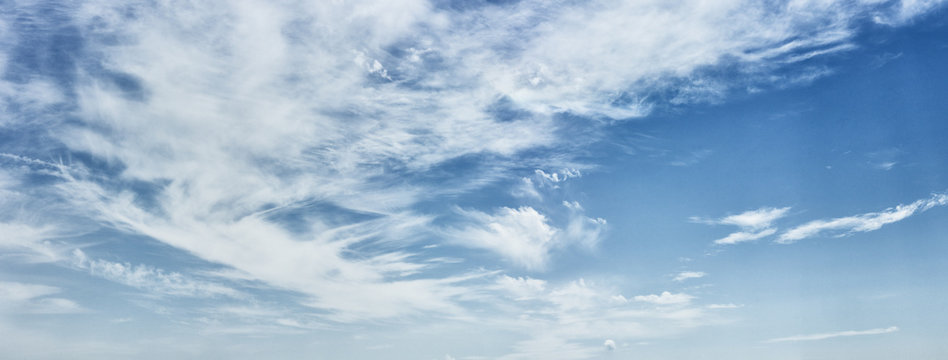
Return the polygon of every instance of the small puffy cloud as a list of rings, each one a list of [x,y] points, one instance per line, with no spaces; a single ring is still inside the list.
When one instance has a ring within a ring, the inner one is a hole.
[[[934,207],[948,205],[948,194],[935,194],[927,199],[921,199],[907,205],[901,205],[878,212],[873,212],[857,215],[824,220],[815,220],[790,229],[781,234],[777,239],[778,243],[787,244],[826,233],[834,233],[838,236],[844,236],[858,232],[866,232],[880,229],[884,225],[900,221],[914,214],[926,211]]]
[[[616,345],[615,341],[611,339],[607,339],[603,344],[607,351],[614,351],[616,347]]]
[[[682,293],[677,294],[673,294],[667,291],[665,291],[658,295],[653,294],[647,295],[640,295],[633,298],[635,301],[644,302],[660,305],[688,304],[694,297],[690,295]]]
[[[681,272],[675,276],[674,281],[681,282],[690,279],[695,279],[705,277],[707,274],[703,272],[689,271]]]

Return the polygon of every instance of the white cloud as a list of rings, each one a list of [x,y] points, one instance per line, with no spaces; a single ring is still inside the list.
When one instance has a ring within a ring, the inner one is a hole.
[[[531,207],[523,207],[515,209],[505,207],[498,210],[495,216],[475,211],[463,211],[465,215],[477,224],[451,232],[459,245],[490,250],[519,265],[532,270],[542,269],[546,266],[551,249],[560,245],[556,243],[560,230],[551,226],[546,216],[541,214]]]
[[[540,169],[536,169],[535,172],[537,178],[553,184],[563,182],[571,178],[577,178],[582,176],[581,172],[576,169],[563,169],[556,172],[548,173]]]
[[[553,250],[575,245],[591,248],[596,245],[607,222],[599,217],[595,219],[584,216],[578,203],[566,203],[570,212],[567,217],[565,228],[555,227],[549,218],[531,207],[521,207],[516,209],[504,207],[499,209],[492,215],[477,211],[457,210],[473,224],[467,226],[448,230],[444,232],[453,244],[468,247],[485,249],[498,254],[513,263],[529,270],[545,270]]]
[[[858,232],[865,232],[877,230],[888,224],[900,221],[914,214],[926,211],[934,207],[948,205],[948,194],[935,194],[927,199],[921,199],[907,205],[901,205],[878,212],[873,212],[857,215],[824,220],[815,220],[792,228],[779,235],[777,243],[788,244],[807,238],[818,236],[828,232],[833,233],[837,236],[844,236]]]
[[[633,339],[656,338],[676,335],[693,328],[711,323],[710,319],[702,308],[692,307],[687,303],[693,298],[687,295],[666,293],[648,296],[648,300],[660,299],[657,303],[653,301],[640,301],[630,302],[612,288],[582,279],[558,284],[545,283],[545,296],[539,296],[529,303],[515,302],[509,320],[499,322],[501,329],[511,326],[522,329],[529,337],[516,343],[508,354],[499,358],[506,359],[533,359],[542,358],[565,359],[581,359],[600,356],[605,346],[608,350],[610,345],[602,339]],[[491,327],[489,322],[482,322],[482,327]]]
[[[634,301],[646,302],[661,305],[665,305],[686,304],[691,302],[694,297],[683,293],[673,294],[667,291],[665,291],[658,295],[653,294],[647,295],[641,295],[633,297]]]
[[[703,272],[687,271],[678,273],[673,280],[679,282],[681,282],[690,279],[695,279],[705,277],[707,274]]]
[[[524,300],[535,299],[545,292],[546,285],[546,281],[527,277],[518,277],[516,278],[504,275],[497,279],[496,283],[499,289],[512,295],[517,300]]]
[[[75,264],[80,269],[87,270],[90,274],[123,284],[144,290],[154,294],[162,295],[196,297],[238,297],[242,296],[235,290],[215,283],[195,280],[176,272],[169,272],[143,265],[133,266],[127,263],[121,263],[98,259],[89,259],[82,250],[75,249],[73,253]]]
[[[743,305],[733,304],[734,303],[730,303],[726,304],[711,304],[707,306],[707,308],[712,309],[734,309],[743,307]]]
[[[71,300],[49,296],[62,292],[59,288],[50,286],[34,284],[29,284],[17,282],[4,282],[0,281],[0,310],[18,313],[49,314],[75,313],[86,311],[80,306]]]
[[[747,232],[741,231],[732,233],[723,238],[714,241],[715,244],[735,244],[743,242],[752,241],[756,240],[772,235],[776,233],[777,229],[773,228],[768,228],[755,232]]]
[[[542,196],[537,189],[534,184],[533,180],[527,177],[523,177],[518,185],[512,190],[512,195],[519,197],[524,197],[538,199],[542,199]]]
[[[28,262],[55,262],[64,258],[65,247],[50,240],[63,236],[60,230],[48,225],[34,226],[22,223],[9,223],[0,222],[0,244],[0,248],[5,256],[14,256],[23,259]]]
[[[606,349],[608,351],[614,351],[616,347],[615,341],[611,339],[606,339],[603,345]]]
[[[899,327],[894,326],[886,328],[881,328],[857,331],[843,331],[830,333],[826,333],[803,335],[798,335],[786,337],[770,339],[765,341],[767,343],[785,342],[812,341],[821,340],[839,337],[847,337],[856,336],[873,335],[893,333],[899,331]]]
[[[735,232],[714,241],[715,244],[727,245],[756,240],[775,234],[777,229],[772,226],[773,222],[785,216],[790,209],[790,207],[777,208],[766,207],[748,211],[735,215],[731,215],[718,219],[704,219],[692,216],[691,221],[700,223],[713,224],[731,225],[740,227],[742,231]]]
[[[423,0],[373,2],[142,2],[129,4],[100,1],[82,1],[71,23],[83,32],[83,63],[99,64],[103,69],[78,68],[69,93],[75,93],[67,123],[52,123],[44,130],[70,150],[123,169],[118,175],[80,166],[60,170],[63,181],[49,188],[68,201],[74,216],[129,233],[149,237],[250,279],[303,295],[306,303],[341,321],[423,314],[464,314],[459,300],[470,294],[467,282],[484,274],[429,272],[430,262],[405,248],[437,231],[419,204],[446,200],[443,195],[480,188],[524,165],[511,159],[528,150],[554,151],[575,139],[560,137],[554,115],[565,113],[623,118],[646,115],[653,105],[647,100],[652,92],[684,88],[676,102],[711,101],[745,85],[705,78],[701,70],[737,61],[756,85],[788,82],[788,76],[761,76],[788,63],[848,50],[856,22],[870,13],[890,23],[930,11],[935,2],[904,2],[895,11],[875,2],[792,2],[772,10],[754,2],[730,1],[669,4],[665,1],[562,3],[526,0],[504,6],[481,6],[468,11],[445,11]],[[474,211],[460,213],[476,223],[458,236],[526,267],[546,266],[551,250],[569,243],[593,247],[606,223],[574,211],[561,219],[545,209],[512,206],[490,214]],[[63,98],[47,83],[1,84],[2,102],[46,108]],[[167,286],[157,270],[97,261],[97,273],[145,286]],[[427,174],[458,159],[471,160],[477,172],[431,180]],[[499,121],[487,109],[503,96],[524,113],[509,121]],[[99,75],[106,72],[125,74],[142,91],[132,94]],[[291,210],[307,216],[304,229],[293,229],[273,216]],[[553,186],[580,173],[568,169],[533,174]],[[556,155],[535,160],[529,168],[558,168]],[[791,78],[814,78],[828,72],[812,68]],[[123,184],[147,185],[152,193],[146,196]],[[317,202],[334,210],[318,212],[306,207]],[[337,214],[358,214],[351,219],[332,221]]]
[[[785,216],[790,208],[786,207],[783,208],[763,208],[725,217],[716,222],[722,224],[734,225],[743,228],[756,229],[769,228],[774,221]]]

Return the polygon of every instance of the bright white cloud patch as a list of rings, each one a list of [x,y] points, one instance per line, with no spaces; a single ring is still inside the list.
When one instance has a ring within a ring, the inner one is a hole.
[[[707,306],[707,308],[712,309],[735,309],[743,307],[743,305],[742,305],[730,303],[726,304],[711,304]]]
[[[948,205],[948,194],[936,194],[927,199],[921,199],[906,205],[901,205],[878,212],[874,212],[825,220],[815,220],[792,228],[779,235],[777,243],[789,244],[803,239],[822,235],[826,233],[830,233],[836,236],[844,236],[854,233],[878,230],[885,225],[903,220],[915,214],[929,210],[935,207]]]
[[[784,208],[763,208],[725,217],[715,222],[721,224],[725,224],[738,226],[744,228],[757,229],[768,228],[776,220],[784,217],[790,208],[785,206]]]
[[[704,278],[707,274],[703,272],[685,271],[686,272],[681,272],[674,277],[673,281],[681,282],[690,279]]]
[[[704,219],[696,217],[690,218],[694,222],[713,224],[731,225],[740,227],[742,231],[732,233],[723,238],[714,241],[715,244],[720,244],[727,245],[756,240],[775,234],[777,229],[772,226],[773,222],[785,216],[790,209],[789,207],[779,208],[768,208],[766,207],[755,210],[747,211],[740,214],[727,216],[719,219]]]
[[[550,219],[532,207],[510,208],[500,208],[492,215],[477,211],[458,210],[473,224],[465,227],[447,230],[446,234],[455,245],[489,250],[522,267],[531,270],[541,270],[546,267],[553,250],[575,245],[590,247],[595,246],[606,222],[602,219],[594,219],[583,216],[579,204],[565,206],[570,209],[565,228],[559,228],[552,225]]]
[[[515,263],[528,269],[540,269],[546,266],[551,249],[560,245],[556,243],[560,230],[551,226],[547,218],[531,207],[523,207],[518,209],[502,208],[494,215],[477,212],[466,211],[465,215],[472,219],[477,225],[452,232],[459,245],[487,249],[492,251]]]
[[[665,291],[658,295],[653,294],[636,296],[633,298],[635,301],[646,302],[661,305],[688,304],[695,297],[683,293],[675,294]]]
[[[607,339],[604,343],[604,347],[605,347],[607,351],[614,351],[616,347],[615,341],[611,339]]]
[[[892,327],[855,331],[842,331],[838,332],[791,336],[787,337],[770,339],[765,341],[767,343],[788,342],[824,340],[839,337],[847,337],[856,336],[875,335],[893,333],[899,331],[899,327],[893,326]]]

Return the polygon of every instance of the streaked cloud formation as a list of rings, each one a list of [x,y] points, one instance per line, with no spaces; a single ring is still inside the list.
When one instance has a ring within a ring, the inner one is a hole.
[[[623,352],[631,340],[683,337],[694,330],[727,323],[745,294],[721,295],[712,288],[680,288],[707,274],[633,259],[696,257],[680,238],[645,229],[664,221],[636,217],[627,209],[660,207],[622,192],[646,183],[672,193],[614,150],[641,147],[627,133],[644,133],[649,117],[784,89],[807,87],[836,73],[839,60],[875,43],[863,37],[868,32],[897,31],[941,9],[943,1],[617,1],[285,1],[13,1],[0,10],[0,275],[0,330],[11,336],[0,341],[0,349],[14,357],[57,357],[47,350],[60,344],[78,357],[259,357],[285,336],[305,353],[331,353],[350,358],[378,358],[374,351],[404,339],[442,339],[399,356],[430,359],[427,351],[504,359],[581,359]],[[731,245],[775,236],[783,244],[826,234],[845,235],[868,231],[948,203],[945,194],[878,212],[806,223],[780,233],[776,223],[788,220],[790,207],[764,207],[715,219],[693,218],[695,222],[733,227],[733,232],[713,243]],[[655,148],[657,162],[688,180],[702,167],[734,153],[699,144],[677,153]],[[128,336],[105,344],[74,336],[80,328]],[[481,334],[494,348],[475,354],[466,335]],[[909,164],[901,154],[898,162],[878,164],[893,175]],[[724,279],[704,258],[694,265]],[[656,250],[650,237],[659,237],[669,253]],[[29,316],[49,316],[49,327]],[[674,214],[676,225],[689,214]],[[711,214],[728,214],[717,205]]]
[[[727,245],[756,240],[775,234],[777,229],[771,225],[776,220],[784,217],[790,209],[789,207],[779,208],[766,208],[748,211],[735,215],[731,215],[718,219],[714,219],[710,220],[693,217],[691,221],[712,224],[731,225],[740,227],[741,231],[732,233],[723,238],[714,241],[715,244],[723,244]]]
[[[56,314],[81,312],[85,310],[72,300],[50,296],[59,293],[61,289],[49,286],[36,284],[28,284],[16,282],[0,282],[0,311],[8,313]]]
[[[935,207],[948,205],[948,194],[933,194],[929,199],[921,199],[906,205],[901,205],[878,212],[872,212],[858,215],[822,220],[814,220],[790,229],[780,235],[776,241],[780,243],[787,244],[808,238],[822,235],[826,233],[831,233],[838,237],[849,235],[858,232],[865,232],[877,230],[885,225],[903,220],[914,214],[926,211]]]
[[[804,335],[798,335],[780,338],[776,338],[765,341],[767,343],[787,342],[808,341],[824,340],[839,337],[847,337],[856,336],[875,335],[893,333],[899,331],[899,327],[893,326],[886,328],[881,328],[857,331],[844,331],[827,333]]]
[[[681,282],[690,279],[704,278],[707,274],[703,272],[689,271],[684,271],[676,275],[673,280],[679,282]]]

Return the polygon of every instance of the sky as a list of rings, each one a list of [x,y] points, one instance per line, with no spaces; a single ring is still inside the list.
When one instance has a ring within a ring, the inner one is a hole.
[[[357,1],[56,1],[0,0],[0,343],[0,354],[19,359],[604,359],[942,359],[948,355],[948,167],[948,10],[941,0],[610,1],[451,0]]]

